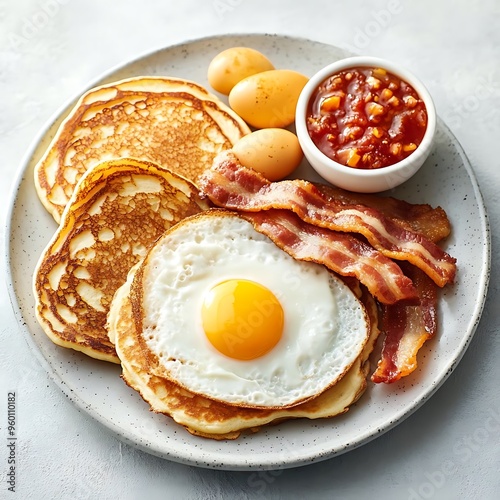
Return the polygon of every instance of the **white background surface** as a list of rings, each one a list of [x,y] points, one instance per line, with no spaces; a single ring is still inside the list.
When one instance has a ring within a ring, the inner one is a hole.
[[[306,37],[405,64],[425,82],[434,97],[438,112],[460,140],[475,170],[489,214],[493,241],[493,263],[490,290],[483,316],[472,344],[452,376],[423,407],[389,433],[346,455],[299,469],[257,472],[225,472],[199,469],[155,458],[118,441],[109,432],[73,406],[47,376],[28,347],[13,316],[3,278],[0,293],[0,498],[30,499],[137,499],[146,494],[153,499],[257,498],[414,499],[498,498],[500,487],[500,344],[498,332],[499,272],[495,249],[498,243],[500,216],[500,163],[497,152],[500,132],[500,4],[495,0],[456,0],[405,2],[396,0],[333,2],[317,0],[276,1],[268,0],[108,1],[89,0],[0,0],[0,204],[2,245],[8,197],[24,152],[37,132],[61,104],[85,88],[88,82],[110,67],[150,50],[202,36],[232,32],[278,33]],[[7,492],[7,391],[17,391],[17,443],[16,493]],[[4,260],[0,272],[6,276]]]

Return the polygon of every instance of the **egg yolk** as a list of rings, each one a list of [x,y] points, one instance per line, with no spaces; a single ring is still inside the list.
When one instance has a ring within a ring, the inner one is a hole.
[[[203,328],[208,339],[215,348],[223,354],[229,357],[240,360],[251,360],[262,356],[269,351],[279,342],[283,331],[284,315],[282,306],[274,294],[267,288],[255,282],[248,280],[231,279],[220,283],[211,288],[206,295],[202,307],[202,320]]]

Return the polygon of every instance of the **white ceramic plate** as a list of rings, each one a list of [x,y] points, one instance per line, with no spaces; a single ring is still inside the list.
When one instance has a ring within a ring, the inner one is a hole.
[[[56,225],[38,200],[33,183],[33,168],[64,113],[63,108],[34,142],[19,173],[17,188],[12,198],[7,231],[7,248],[9,290],[17,319],[34,352],[53,379],[73,402],[126,442],[155,455],[183,463],[205,467],[238,470],[283,468],[312,463],[343,453],[367,442],[399,423],[427,400],[450,374],[464,353],[474,333],[482,311],[488,284],[490,259],[490,240],[485,210],[473,172],[463,151],[448,129],[439,122],[438,139],[433,153],[415,178],[389,193],[409,201],[443,206],[448,213],[453,226],[453,234],[445,244],[446,250],[458,259],[458,282],[443,291],[440,303],[440,329],[438,337],[426,345],[419,355],[419,369],[400,383],[387,386],[371,384],[359,402],[345,415],[328,420],[297,420],[269,427],[256,434],[242,437],[235,441],[215,441],[194,437],[165,416],[151,414],[146,403],[120,379],[118,366],[94,360],[76,352],[55,346],[45,335],[35,320],[31,282],[34,266],[43,249],[56,229]],[[306,40],[279,36],[244,35],[211,38],[188,42],[152,53],[111,71],[91,85],[137,75],[168,75],[192,79],[208,87],[206,72],[210,59],[221,50],[234,46],[250,46],[262,51],[279,67],[298,70],[310,76],[324,65],[347,55],[338,48]],[[299,170],[300,175],[310,175],[309,166],[304,163]]]

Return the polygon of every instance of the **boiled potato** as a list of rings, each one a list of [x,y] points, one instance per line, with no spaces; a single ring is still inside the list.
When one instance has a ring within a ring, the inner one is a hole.
[[[276,128],[285,127],[294,122],[296,106],[300,93],[309,79],[296,71],[280,69],[267,71],[250,76],[242,80],[233,87],[229,95],[229,103],[232,109],[238,114],[250,125],[257,128]]]
[[[228,95],[233,87],[240,81],[247,77],[264,71],[273,70],[274,66],[265,56],[258,51],[254,49],[243,47],[235,47],[223,51],[213,58],[209,66],[208,71],[208,80],[210,85],[217,91],[223,94]]]
[[[238,140],[232,149],[242,165],[255,170],[259,172],[270,181],[274,181],[282,179],[291,173],[301,162],[303,154],[296,135],[286,129],[274,128],[266,128],[251,133]]]

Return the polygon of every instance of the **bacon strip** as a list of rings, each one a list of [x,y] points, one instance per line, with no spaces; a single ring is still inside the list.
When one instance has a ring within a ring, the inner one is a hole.
[[[440,286],[453,282],[456,271],[455,260],[435,244],[418,233],[403,228],[384,216],[378,210],[362,205],[347,206],[324,195],[310,182],[301,180],[270,182],[258,173],[241,165],[232,153],[225,152],[216,158],[212,167],[204,173],[198,181],[199,188],[215,205],[247,212],[253,212],[272,209],[285,209],[293,211],[304,221],[317,226],[341,232],[355,232],[363,235],[373,247],[388,257],[398,260],[407,260],[421,269]]]
[[[451,232],[451,225],[446,213],[441,207],[433,207],[428,204],[421,204],[411,203],[393,197],[362,193],[355,193],[330,185],[316,183],[315,185],[319,191],[331,201],[339,202],[347,206],[352,205],[364,205],[377,210],[396,224],[405,229],[419,233],[426,238],[436,243],[448,237]]]
[[[416,306],[401,304],[381,305],[382,329],[385,333],[385,337],[381,355],[377,368],[371,378],[374,383],[392,383],[409,374],[417,368],[417,353],[425,341],[435,336],[437,329],[437,287],[424,273],[414,266],[408,265],[404,266],[406,273],[412,280],[417,289],[420,299],[420,304]]]
[[[411,280],[405,276],[397,264],[361,240],[351,235],[335,232],[306,223],[292,212],[285,210],[271,209],[264,211],[240,213],[240,216],[251,222],[256,230],[266,235],[279,247],[297,260],[310,261],[322,264],[341,275],[356,277],[382,304],[391,304],[402,300],[415,302],[418,298]]]

